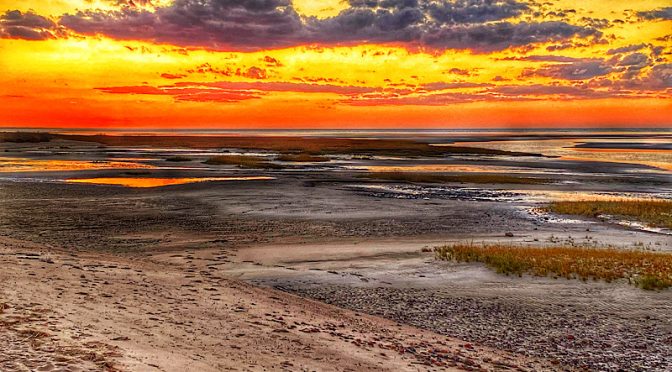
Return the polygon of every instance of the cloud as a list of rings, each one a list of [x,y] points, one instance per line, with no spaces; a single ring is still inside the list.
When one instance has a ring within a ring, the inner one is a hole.
[[[204,102],[212,102],[233,103],[247,100],[260,98],[265,93],[256,91],[217,89],[217,90],[186,86],[175,86],[154,87],[148,86],[124,86],[96,88],[100,91],[112,94],[156,95],[171,96],[177,101]]]
[[[413,87],[399,88],[307,83],[303,82],[274,82],[260,81],[240,82],[228,81],[206,82],[188,81],[159,86],[122,86],[96,88],[102,92],[112,94],[150,95],[171,97],[178,102],[211,102],[233,104],[249,100],[261,99],[272,93],[332,94],[338,97],[338,103],[355,106],[394,105],[412,105],[435,106],[484,101],[523,101],[547,99],[565,100],[582,99],[597,99],[611,97],[629,97],[633,98],[659,95],[661,91],[672,88],[672,64],[661,64],[651,68],[645,75],[616,79],[601,77],[585,82],[570,81],[566,83],[513,85],[497,85],[489,83],[459,82],[435,82]],[[456,91],[458,89],[470,89],[470,92]],[[501,78],[496,78],[492,81],[506,81]],[[601,61],[583,61],[588,63]]]
[[[652,68],[650,73],[647,77],[647,82],[649,86],[655,89],[659,89],[672,88],[672,62],[667,64],[663,64],[657,65]]]
[[[647,44],[641,43],[642,44],[631,45],[623,47],[613,49],[609,49],[607,52],[608,55],[612,55],[617,54],[638,51],[647,47]]]
[[[666,63],[653,66],[646,75],[636,79],[628,79],[621,82],[622,86],[627,89],[652,90],[654,91],[659,90],[664,90],[672,88],[672,63]]]
[[[672,7],[667,7],[648,11],[642,11],[637,13],[637,15],[645,19],[650,20],[654,20],[658,19],[663,20],[672,20]]]
[[[616,65],[626,67],[631,71],[635,70],[639,70],[649,65],[650,61],[649,57],[645,54],[637,52],[639,53],[634,53],[624,56]]]
[[[31,11],[24,13],[18,10],[9,10],[0,16],[0,38],[7,38],[31,40],[42,40],[55,38],[59,31],[58,25],[53,21],[45,17],[38,15]]]
[[[61,24],[81,34],[100,34],[119,39],[139,39],[185,46],[205,46],[216,48],[236,47],[240,49],[258,49],[287,46],[289,41],[300,36],[304,28],[301,18],[291,5],[290,0],[177,0],[170,5],[151,11],[130,7],[110,11],[88,10],[62,16],[60,20]]]
[[[182,74],[177,74],[163,73],[160,75],[162,78],[169,79],[180,79],[186,77],[186,75]]]
[[[596,91],[587,87],[583,87],[560,85],[550,85],[534,84],[532,85],[523,85],[519,86],[515,85],[500,86],[493,89],[492,91],[498,93],[511,97],[516,96],[562,96],[569,98],[600,98],[609,96],[609,93]]]
[[[455,82],[451,83],[443,82],[432,82],[434,83],[429,83],[422,85],[423,89],[431,91],[453,89],[475,88],[482,87],[490,87],[494,85],[487,83],[463,82]]]
[[[456,68],[451,68],[448,72],[448,73],[457,75],[466,76],[471,76],[471,72],[469,70]]]
[[[278,60],[277,59],[270,56],[264,56],[263,61],[268,67],[278,67],[282,66],[282,63]]]
[[[506,21],[529,11],[527,4],[514,0],[459,0],[448,2],[429,0],[349,0],[350,7],[333,17],[323,19],[299,16],[289,0],[177,0],[170,5],[150,11],[135,7],[126,7],[116,10],[89,10],[61,16],[60,23],[78,33],[86,35],[100,34],[119,39],[145,40],[190,47],[202,47],[223,50],[255,50],[313,44],[342,45],[356,43],[405,43],[440,49],[451,48],[484,51],[499,50],[514,46],[553,41],[559,41],[575,37],[601,36],[601,32],[594,27],[574,25],[562,21],[530,22]]]
[[[502,50],[507,48],[535,43],[557,41],[576,36],[580,37],[599,36],[600,32],[594,29],[571,25],[565,22],[553,21],[535,23],[521,22],[520,23],[502,22],[486,24],[468,25],[462,25],[441,29],[434,33],[430,33],[424,37],[424,44],[431,46],[443,48],[466,48],[484,51]]]
[[[523,11],[530,10],[527,4],[512,0],[495,1],[489,0],[459,0],[452,2],[444,1],[438,2],[434,1],[429,3],[427,6],[431,18],[440,23],[448,24],[471,23],[480,23],[501,20],[513,17],[520,15]]]
[[[409,95],[391,94],[377,93],[364,96],[354,97],[350,97],[342,100],[339,102],[352,106],[378,106],[401,105],[430,106],[441,106],[453,104],[466,103],[480,101],[484,101],[484,96],[479,94],[457,93],[445,93],[426,95]]]
[[[506,57],[501,59],[504,60],[527,61],[536,62],[573,62],[582,61],[583,59],[571,57],[551,55],[530,55],[532,56],[516,57]]]
[[[245,70],[237,70],[236,75],[246,77],[252,79],[258,79],[262,80],[267,78],[268,77],[267,72],[266,70],[255,66],[253,66]]]
[[[540,69],[534,70],[525,70],[522,76],[527,76],[534,75],[566,80],[584,80],[608,74],[613,71],[613,67],[601,60],[587,59],[583,59],[565,63],[546,65]]]
[[[379,89],[369,87],[351,86],[343,86],[327,84],[317,84],[282,82],[243,82],[221,81],[219,82],[179,82],[169,85],[155,87],[151,86],[127,86],[105,87],[95,88],[99,91],[111,94],[127,94],[172,96],[177,101],[184,101],[233,103],[253,99],[259,99],[271,92],[323,93],[329,93],[344,96],[356,96],[375,92]]]

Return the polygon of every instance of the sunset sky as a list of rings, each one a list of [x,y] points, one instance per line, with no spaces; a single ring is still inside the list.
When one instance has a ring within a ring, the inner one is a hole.
[[[589,127],[672,127],[672,5],[670,0],[631,1],[527,0],[458,0],[454,1],[398,0],[44,0],[40,1],[0,0],[0,127],[167,128],[341,128],[401,127],[405,128],[534,127],[578,126]]]

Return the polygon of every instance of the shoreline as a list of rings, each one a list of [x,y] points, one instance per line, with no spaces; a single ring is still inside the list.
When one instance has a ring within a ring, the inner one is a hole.
[[[195,252],[185,252],[182,262],[158,263],[154,260],[130,259],[98,253],[63,253],[3,237],[0,241],[0,256],[3,266],[1,286],[4,310],[0,317],[4,325],[0,337],[2,367],[11,369],[20,365],[47,370],[65,365],[87,369],[93,366],[110,371],[122,370],[145,371],[178,371],[196,368],[202,372],[229,369],[256,370],[262,368],[337,370],[432,370],[437,369],[462,370],[479,366],[490,370],[505,366],[530,370],[551,368],[551,364],[457,340],[379,318],[341,309],[270,289],[264,289],[213,274],[207,261],[194,258]],[[22,342],[12,341],[12,336],[26,330],[33,332],[35,338]],[[17,321],[7,328],[10,319]]]

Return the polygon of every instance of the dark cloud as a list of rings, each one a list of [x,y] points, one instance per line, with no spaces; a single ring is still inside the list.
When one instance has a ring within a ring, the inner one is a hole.
[[[178,45],[219,49],[252,50],[287,47],[308,44],[391,43],[405,43],[439,49],[452,48],[484,51],[497,50],[534,43],[564,40],[573,37],[600,37],[601,33],[594,27],[572,25],[563,21],[543,22],[511,22],[506,20],[528,11],[528,5],[515,0],[460,0],[449,2],[429,0],[349,0],[350,7],[333,17],[325,19],[300,17],[289,0],[176,0],[172,5],[157,8],[152,12],[140,8],[127,6],[113,11],[90,10],[62,16],[59,23],[81,34],[100,34],[119,39],[138,39]]]
[[[176,0],[171,6],[157,8],[154,12],[128,7],[111,11],[88,10],[62,16],[59,23],[77,32],[84,34],[101,34],[119,39],[140,39],[186,46],[206,46],[216,48],[236,47],[240,49],[255,49],[287,46],[305,31],[301,18],[291,5],[290,0]]]
[[[532,85],[522,86],[514,85],[500,86],[492,89],[492,92],[502,94],[511,98],[514,96],[538,96],[542,95],[561,96],[568,98],[600,98],[609,96],[608,92],[602,92],[594,90],[584,86],[547,85],[537,84]]]
[[[642,44],[631,45],[623,47],[613,49],[609,49],[607,52],[608,55],[612,55],[617,54],[638,51],[647,47],[647,44],[641,43]]]
[[[656,64],[655,53],[655,48],[651,48],[651,53],[637,52],[626,54],[620,53],[606,60],[598,59],[578,59],[566,57],[546,56],[533,56],[518,58],[518,60],[559,62],[550,64],[545,64],[538,68],[525,68],[519,78],[523,79],[535,76],[543,76],[587,86],[601,88],[609,88],[611,96],[638,96],[632,90],[638,90],[645,95],[652,92],[664,90],[672,88],[672,64],[668,63]],[[630,46],[619,49],[620,51],[631,50],[642,50],[639,46]],[[557,88],[559,92],[563,88]]]
[[[0,38],[10,38],[32,40],[43,40],[53,38],[59,33],[59,29],[56,23],[49,19],[36,14],[30,11],[25,13],[17,10],[9,10],[0,16]]]
[[[567,80],[584,80],[608,74],[613,71],[613,67],[601,60],[584,59],[566,63],[547,65],[537,70],[529,71],[523,75],[535,75]]]
[[[551,55],[530,55],[532,56],[516,57],[506,57],[501,59],[504,60],[527,61],[536,62],[572,62],[583,61],[583,59],[571,57]]]
[[[404,95],[396,94],[377,93],[354,97],[349,97],[339,102],[352,106],[372,106],[395,105],[435,106],[443,106],[453,104],[465,103],[483,101],[485,97],[479,94],[459,93],[445,93],[425,95]]]
[[[512,0],[459,0],[454,2],[444,1],[436,1],[428,2],[426,9],[427,9],[432,19],[439,23],[449,24],[478,23],[501,20],[517,16],[529,9],[527,4]]]
[[[601,29],[610,27],[611,25],[610,21],[606,19],[602,19],[587,17],[580,17],[579,22],[587,26],[594,28]]]
[[[645,90],[663,90],[672,88],[672,63],[654,65],[647,74],[637,79],[629,79],[621,83],[625,88]]]
[[[618,66],[627,67],[631,71],[635,70],[639,70],[649,65],[651,59],[646,54],[642,53],[633,53],[623,57],[617,64]]]
[[[501,22],[488,24],[462,25],[440,29],[435,32],[427,34],[423,40],[426,45],[444,48],[467,48],[486,51],[499,50],[510,47],[526,45],[533,43],[555,41],[569,38],[573,36],[585,37],[590,36],[600,36],[600,32],[594,29],[571,25],[567,23],[554,21],[536,23],[520,22],[521,23]]]
[[[654,9],[656,10],[638,12],[637,15],[645,19],[652,20],[658,19],[665,20],[672,20],[672,7],[664,7],[666,8]]]
[[[652,87],[660,89],[667,88],[672,88],[672,63],[668,63],[654,66],[651,70],[650,74],[647,76],[648,82]]]
[[[146,6],[154,6],[153,1],[151,0],[110,0],[108,1],[118,6],[127,6],[131,7]]]

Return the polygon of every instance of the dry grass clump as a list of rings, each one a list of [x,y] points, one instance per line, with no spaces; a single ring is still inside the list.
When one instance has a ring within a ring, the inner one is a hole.
[[[502,274],[521,276],[525,273],[540,276],[549,276],[570,278],[604,280],[608,282],[619,279],[627,279],[630,283],[647,290],[662,289],[672,286],[672,254],[632,250],[567,247],[528,247],[496,244],[492,245],[457,244],[435,248],[435,254],[438,259],[462,262],[480,262]]]
[[[358,155],[377,155],[406,157],[427,156],[442,156],[450,154],[496,155],[519,156],[542,156],[538,154],[526,153],[480,148],[453,146],[433,146],[429,144],[410,140],[392,139],[319,138],[276,136],[261,136],[255,137],[233,136],[228,137],[220,136],[122,136],[96,135],[75,135],[57,134],[58,138],[71,140],[95,142],[111,146],[144,146],[167,147],[206,148],[234,148],[246,150],[253,149],[257,150],[261,149],[283,153],[292,153],[297,152],[315,155],[343,154]]]
[[[647,199],[638,200],[632,199],[615,199],[613,200],[595,200],[573,201],[559,201],[553,202],[546,207],[548,211],[559,214],[577,215],[591,217],[597,217],[605,215],[635,220],[655,227],[668,228],[672,229],[672,201],[667,200]]]
[[[232,155],[224,155],[212,157],[206,160],[204,164],[215,165],[234,165],[243,168],[268,169],[279,169],[283,168],[279,165],[268,162],[266,159],[259,157],[254,156]]]
[[[496,174],[470,174],[446,175],[431,173],[399,172],[377,172],[364,175],[368,178],[408,182],[431,183],[439,183],[456,182],[486,184],[541,184],[549,182],[549,180],[540,178],[524,177]]]
[[[326,157],[313,155],[308,153],[288,153],[286,154],[282,154],[277,157],[277,160],[281,161],[292,162],[326,162],[330,160]]]
[[[32,132],[2,132],[0,135],[0,142],[25,143],[34,143],[49,142],[54,136],[48,133]]]

